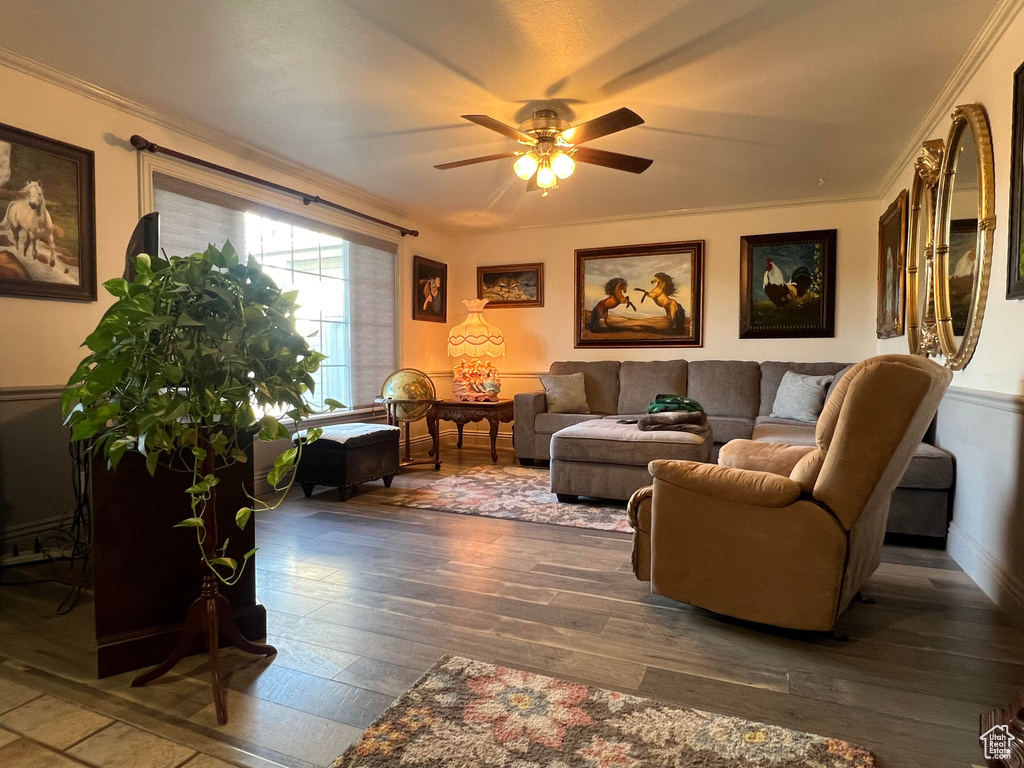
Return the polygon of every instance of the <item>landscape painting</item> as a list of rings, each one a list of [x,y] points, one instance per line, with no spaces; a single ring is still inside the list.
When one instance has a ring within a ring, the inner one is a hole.
[[[530,263],[524,264],[477,267],[477,299],[488,299],[488,308],[513,307],[540,307],[544,305],[543,279],[543,263]]]
[[[748,236],[741,237],[740,339],[773,338],[834,337],[835,295],[836,229]]]
[[[950,225],[948,264],[949,277],[948,282],[950,307],[954,336],[964,336],[970,312],[974,291],[978,230],[977,219],[954,219]]]
[[[908,192],[904,189],[890,205],[879,221],[879,253],[876,320],[876,338],[891,338],[903,335],[905,292],[904,272],[906,263],[907,239],[907,216]]]
[[[678,242],[576,250],[576,278],[575,347],[702,347],[703,316],[702,303],[704,241]]]
[[[95,258],[94,161],[93,152],[0,124],[0,249],[0,295],[92,301],[96,299]]]
[[[447,322],[447,311],[446,313],[448,288],[447,273],[447,265],[415,254],[413,260],[413,319],[437,322]]]

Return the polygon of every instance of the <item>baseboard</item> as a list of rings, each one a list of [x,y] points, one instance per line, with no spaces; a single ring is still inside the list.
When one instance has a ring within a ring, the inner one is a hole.
[[[947,544],[947,552],[997,605],[1011,616],[1016,624],[1024,627],[1024,585],[1000,562],[978,542],[954,522],[950,526]]]

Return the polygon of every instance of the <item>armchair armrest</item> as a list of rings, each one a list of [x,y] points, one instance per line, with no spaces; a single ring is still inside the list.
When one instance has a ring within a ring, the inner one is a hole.
[[[649,471],[654,478],[695,493],[716,498],[722,501],[766,507],[784,507],[797,501],[801,493],[800,485],[786,477],[768,472],[753,471],[696,462],[668,460],[656,460],[649,463]]]
[[[808,453],[815,450],[816,446],[791,445],[779,443],[760,442],[736,438],[721,447],[718,461],[719,465],[738,469],[762,471],[788,477],[797,463]]]

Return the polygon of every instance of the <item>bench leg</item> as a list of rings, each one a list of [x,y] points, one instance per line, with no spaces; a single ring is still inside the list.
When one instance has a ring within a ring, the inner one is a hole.
[[[338,495],[342,501],[347,501],[350,497],[352,493],[353,488],[350,486],[338,486]]]
[[[316,484],[310,483],[302,483],[301,487],[306,498],[310,497],[312,495],[315,485]]]
[[[385,475],[383,479],[384,486],[387,488],[391,488],[394,475]]]

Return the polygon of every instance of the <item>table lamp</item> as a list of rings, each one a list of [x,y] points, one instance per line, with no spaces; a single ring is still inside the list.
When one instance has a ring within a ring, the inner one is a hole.
[[[457,363],[454,369],[453,391],[456,400],[477,401],[497,401],[500,390],[500,381],[497,368],[491,363],[480,359],[484,357],[500,357],[505,355],[505,345],[502,331],[483,317],[483,309],[488,299],[463,299],[469,314],[463,322],[451,328],[448,337],[448,357],[466,356],[471,359]]]

